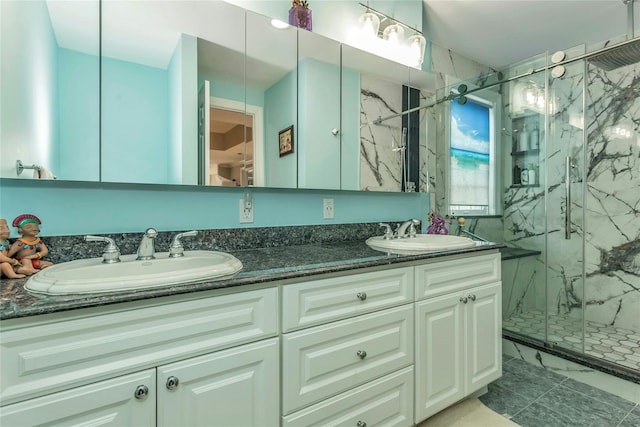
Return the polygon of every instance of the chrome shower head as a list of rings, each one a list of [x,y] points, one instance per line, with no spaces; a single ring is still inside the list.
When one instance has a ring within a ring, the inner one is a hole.
[[[631,42],[589,58],[589,62],[598,67],[606,71],[611,71],[621,67],[633,64],[640,62],[640,38],[639,38]]]

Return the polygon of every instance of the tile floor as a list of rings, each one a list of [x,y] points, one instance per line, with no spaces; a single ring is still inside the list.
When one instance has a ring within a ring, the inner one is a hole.
[[[601,390],[516,358],[505,355],[503,359],[503,376],[489,385],[489,392],[479,398],[488,407],[523,427],[640,427],[640,405]]]
[[[585,342],[584,353],[599,358],[630,368],[640,370],[640,333],[615,327],[587,321],[585,327]],[[566,316],[549,316],[549,332],[548,341],[568,349],[582,352],[582,319]],[[508,330],[522,334],[538,340],[544,341],[545,319],[543,311],[529,311],[503,320],[503,327]]]

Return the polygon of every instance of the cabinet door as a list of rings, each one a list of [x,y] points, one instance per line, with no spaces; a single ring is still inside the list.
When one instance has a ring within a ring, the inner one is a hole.
[[[49,395],[0,408],[0,425],[8,427],[13,426],[33,426],[37,425],[58,426],[138,426],[155,426],[156,422],[155,389],[155,368],[144,371]],[[136,398],[136,390],[140,387],[146,387],[147,393]]]
[[[444,296],[423,301],[416,304],[416,333],[415,337],[416,353],[415,367],[416,373],[416,423],[421,421],[454,403],[464,396],[463,362],[464,352],[464,305],[460,300],[460,294]]]
[[[467,296],[468,300],[466,307],[466,353],[467,357],[466,366],[466,393],[469,394],[481,388],[501,376],[502,348],[501,331],[502,327],[501,304],[501,282],[470,289]]]
[[[158,368],[158,426],[210,426],[214,425],[227,426],[279,426],[279,384],[278,339],[275,338],[163,366]]]

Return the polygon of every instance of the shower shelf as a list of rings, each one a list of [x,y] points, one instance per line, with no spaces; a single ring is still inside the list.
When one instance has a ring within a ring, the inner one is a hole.
[[[518,188],[535,187],[540,187],[540,184],[513,184],[508,188]]]
[[[517,151],[511,152],[511,156],[515,156],[534,155],[539,153],[539,149],[531,149],[533,150]]]

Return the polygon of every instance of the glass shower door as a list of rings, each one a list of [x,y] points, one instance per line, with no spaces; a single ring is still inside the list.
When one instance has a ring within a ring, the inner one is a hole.
[[[545,341],[551,345],[582,353],[584,346],[584,165],[585,160],[584,79],[584,61],[578,61],[551,69],[548,73],[546,100],[548,123],[548,132],[546,140],[546,212],[547,222],[546,245],[546,274],[547,336]]]

